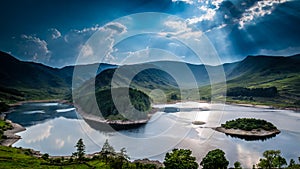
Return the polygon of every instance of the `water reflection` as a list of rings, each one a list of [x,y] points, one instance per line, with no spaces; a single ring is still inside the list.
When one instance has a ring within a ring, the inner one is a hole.
[[[238,135],[226,134],[228,137],[237,138],[248,141],[259,141],[257,140],[261,141],[265,141],[269,139],[273,138],[278,134],[274,134],[267,136],[261,137],[263,136],[246,136]]]
[[[69,105],[48,103],[44,104],[41,103],[37,104],[27,104],[17,107],[8,117],[9,119],[17,122],[25,126],[27,130],[18,134],[23,138],[12,146],[32,148],[53,155],[71,155],[75,150],[74,146],[79,138],[83,138],[86,147],[87,153],[92,153],[100,151],[105,139],[109,139],[109,141],[117,151],[126,146],[128,154],[132,159],[141,158],[148,158],[162,161],[166,152],[173,148],[188,148],[193,151],[193,155],[197,157],[199,163],[209,150],[219,148],[223,150],[226,154],[227,159],[231,162],[229,166],[233,166],[234,161],[240,161],[245,168],[251,168],[253,164],[257,163],[262,154],[266,150],[281,150],[282,154],[288,161],[299,156],[300,149],[299,145],[300,139],[299,123],[300,113],[283,110],[275,110],[227,105],[224,110],[216,109],[208,111],[201,111],[179,112],[169,113],[159,112],[155,113],[147,124],[137,129],[115,132],[105,132],[94,129],[82,119],[77,119],[77,114],[73,107]],[[235,119],[236,117],[253,118],[258,118],[267,120],[274,124],[281,132],[278,136],[263,140],[255,140],[249,141],[238,138],[228,136],[205,127],[214,127],[215,122],[224,123],[228,120]],[[203,127],[191,124],[195,120],[207,122]],[[223,115],[221,120],[215,118],[220,111]],[[181,139],[180,133],[188,133]]]
[[[53,103],[26,103],[22,105],[20,105],[15,107],[13,112],[9,113],[7,116],[8,119],[12,120],[12,121],[20,124],[25,127],[28,127],[39,124],[52,119],[60,117],[64,117],[70,119],[77,119],[78,117],[73,106],[67,104]]]

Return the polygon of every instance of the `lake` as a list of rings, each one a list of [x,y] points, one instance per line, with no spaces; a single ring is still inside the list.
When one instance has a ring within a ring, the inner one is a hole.
[[[99,152],[106,138],[117,152],[124,146],[131,159],[144,158],[155,159],[163,161],[165,153],[175,148],[186,148],[191,149],[199,162],[207,153],[210,150],[218,148],[223,150],[226,154],[226,157],[230,162],[231,167],[235,161],[240,161],[243,167],[252,167],[252,165],[257,163],[263,152],[270,149],[281,150],[282,154],[288,161],[292,158],[296,160],[300,155],[300,113],[294,111],[247,107],[232,105],[224,105],[190,102],[165,105],[155,105],[156,108],[175,107],[185,111],[168,113],[164,112],[158,112],[153,115],[147,124],[137,129],[114,132],[107,132],[95,130],[86,122],[82,119],[73,106],[67,104],[55,103],[27,103],[16,107],[14,111],[8,114],[7,118],[24,126],[27,130],[17,134],[23,138],[13,145],[15,147],[31,148],[52,155],[70,155],[75,151],[74,147],[79,138],[83,139],[86,146],[86,152],[89,153]],[[215,127],[228,120],[234,119],[238,117],[253,117],[267,120],[274,124],[282,132],[275,137],[265,140],[248,141],[237,138],[233,138],[222,133],[217,132],[208,127]],[[205,121],[205,125],[199,126],[191,124],[194,120]]]

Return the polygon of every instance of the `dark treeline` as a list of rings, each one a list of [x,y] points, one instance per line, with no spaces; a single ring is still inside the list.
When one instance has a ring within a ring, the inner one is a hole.
[[[273,97],[278,95],[278,92],[276,87],[262,88],[251,88],[237,87],[233,87],[235,88],[230,88],[227,92],[227,96],[238,96],[261,97]]]

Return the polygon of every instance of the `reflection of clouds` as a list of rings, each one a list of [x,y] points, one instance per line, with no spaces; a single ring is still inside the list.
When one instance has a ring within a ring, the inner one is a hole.
[[[28,129],[32,132],[26,133],[28,134],[24,136],[24,140],[26,140],[25,142],[29,144],[42,141],[43,140],[47,138],[51,135],[51,130],[53,127],[53,125],[49,124],[50,125],[40,124],[42,125],[38,125],[30,127],[30,129]]]
[[[238,158],[241,163],[243,166],[244,167],[248,168],[252,167],[252,165],[257,163],[260,157],[259,153],[258,152],[253,150],[253,148],[252,146],[250,150],[249,148],[251,147],[244,146],[240,144],[237,144],[236,146]]]
[[[55,148],[60,149],[64,146],[65,142],[64,140],[58,138],[56,139],[55,140]]]

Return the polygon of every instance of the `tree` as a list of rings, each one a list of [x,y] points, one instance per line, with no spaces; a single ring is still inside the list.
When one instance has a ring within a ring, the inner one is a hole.
[[[49,154],[47,153],[44,154],[40,157],[45,160],[48,160],[49,158]]]
[[[77,149],[77,151],[73,153],[73,156],[77,157],[78,161],[83,161],[85,153],[85,146],[83,142],[82,138],[80,138],[75,146]]]
[[[265,169],[280,168],[284,165],[286,165],[287,164],[285,159],[284,158],[280,156],[281,152],[280,150],[268,150],[263,153],[264,158],[259,160],[261,161],[258,163],[258,167]]]
[[[203,165],[203,169],[226,169],[229,164],[229,161],[226,159],[225,154],[222,150],[218,149],[214,149],[216,150],[209,151],[207,155],[203,158],[200,164],[202,167]]]
[[[106,139],[105,143],[104,143],[102,148],[101,153],[111,154],[115,154],[115,151],[113,147],[109,144],[108,139]]]
[[[172,152],[166,154],[164,161],[165,169],[197,169],[198,167],[198,165],[196,161],[196,158],[191,155],[192,154],[191,150],[181,149],[173,149]]]
[[[108,143],[108,139],[106,139],[105,143],[103,145],[101,152],[100,152],[103,157],[104,157],[106,164],[107,164],[109,154],[110,155],[114,155],[115,153],[115,151],[113,147]]]
[[[293,167],[295,164],[295,160],[293,159],[291,159],[288,167]]]
[[[240,162],[236,161],[234,164],[234,168],[237,169],[242,169],[241,164]]]
[[[120,151],[119,156],[124,159],[127,160],[131,159],[130,158],[127,154],[127,152],[125,148],[122,148]]]
[[[278,157],[274,159],[274,166],[280,169],[282,166],[287,165],[287,163],[285,159],[286,158],[284,158],[279,155]]]

